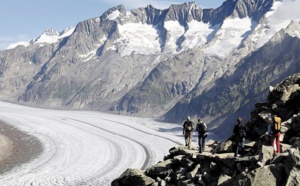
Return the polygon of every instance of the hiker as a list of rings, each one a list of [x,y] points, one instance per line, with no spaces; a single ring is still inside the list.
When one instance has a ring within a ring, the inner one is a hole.
[[[190,147],[193,133],[194,125],[189,116],[188,116],[186,121],[184,122],[183,127],[183,132],[185,139],[185,147],[186,145],[189,149]]]
[[[242,156],[244,156],[244,145],[246,134],[246,129],[244,125],[243,123],[242,125],[242,118],[240,117],[238,118],[237,119],[237,123],[234,127],[233,133],[234,139],[233,149],[234,151],[234,157],[237,157],[239,153],[239,148],[241,149],[240,154]]]
[[[271,114],[269,114],[267,119],[268,129],[267,133],[268,137],[269,144],[272,145],[272,134],[273,120]]]
[[[281,122],[281,118],[276,115],[275,114],[273,118],[274,122],[272,129],[272,146],[274,147],[274,151],[275,153],[279,153],[281,152],[280,145],[280,138]]]
[[[198,133],[198,137],[199,153],[200,153],[204,152],[205,148],[205,139],[207,136],[207,127],[205,123],[203,122],[202,122],[201,118],[198,118],[198,122],[196,126],[196,130]]]

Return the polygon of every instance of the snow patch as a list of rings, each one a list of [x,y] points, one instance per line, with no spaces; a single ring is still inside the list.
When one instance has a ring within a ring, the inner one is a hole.
[[[76,27],[71,27],[67,29],[63,31],[62,31],[58,37],[58,39],[62,39],[63,38],[68,37],[74,32],[75,28]]]
[[[48,44],[54,43],[58,40],[59,34],[58,32],[52,29],[48,29],[33,42],[35,43],[50,43]]]
[[[236,18],[233,19],[229,18],[225,19],[222,26],[221,27],[216,33],[215,37],[209,44],[208,42],[208,47],[202,49],[207,54],[224,58],[240,45],[244,38],[245,38],[250,34],[252,22],[251,18],[247,17],[243,18],[244,19]]]
[[[25,46],[26,47],[30,45],[30,42],[24,41],[20,41],[22,42],[18,42],[10,44],[6,49],[12,49],[18,46]]]
[[[300,38],[300,30],[294,30],[294,32],[288,33],[291,35],[289,36],[296,37]]]
[[[207,37],[215,30],[209,24],[201,22],[195,21],[197,20],[192,20],[188,25],[189,28],[184,35],[185,40],[184,41],[182,44],[182,48],[183,50],[187,50],[194,47],[198,46],[202,46],[207,42],[209,38]]]
[[[185,31],[184,27],[180,25],[178,21],[166,21],[164,25],[164,26],[168,32],[169,39],[166,43],[165,50],[168,51],[172,52],[176,52],[178,45],[176,44],[179,38],[183,35]]]
[[[119,10],[116,10],[112,12],[112,13],[107,16],[107,20],[115,20],[117,17],[118,19],[118,17],[120,14]]]
[[[86,58],[81,62],[85,62],[88,61],[94,57],[95,56],[96,56],[97,49],[96,49],[94,50],[93,50],[86,54],[80,55],[79,56],[79,57],[84,58]]]
[[[33,43],[47,43],[49,44],[58,42],[61,39],[69,36],[74,32],[75,28],[72,27],[65,30],[60,33],[52,29],[49,29],[44,32],[40,37],[36,39]]]
[[[273,6],[271,11],[266,14],[266,18],[256,29],[255,35],[253,35],[253,41],[256,42],[256,48],[260,48],[262,46],[271,39],[274,34],[282,29],[284,29],[290,24],[292,20],[296,21],[300,21],[300,13],[299,9],[300,5],[300,1],[290,0],[285,0],[281,1],[278,1],[274,2]]]
[[[129,23],[122,25],[118,25],[118,29],[121,37],[114,42],[116,46],[112,46],[112,48],[118,48],[118,50],[121,56],[127,56],[133,54],[131,53],[142,54],[154,54],[160,52],[160,48],[159,37],[157,33],[157,30],[151,25],[139,23]]]

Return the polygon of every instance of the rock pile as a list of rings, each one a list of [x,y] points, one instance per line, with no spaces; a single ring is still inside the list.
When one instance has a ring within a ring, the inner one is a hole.
[[[300,73],[293,76],[289,77],[283,82],[275,87],[271,87],[267,103],[257,103],[251,114],[251,119],[245,124],[247,128],[246,153],[245,157],[234,157],[232,151],[233,142],[229,139],[223,142],[219,142],[211,140],[206,143],[206,147],[207,151],[199,154],[196,147],[189,149],[185,147],[171,148],[168,155],[164,157],[164,160],[149,168],[145,171],[130,169],[126,170],[121,176],[112,182],[112,186],[121,186],[147,185],[156,186],[175,185],[179,186],[196,185],[202,186],[211,185],[284,185],[294,186],[300,185],[300,85]],[[269,114],[276,114],[282,118],[281,145],[281,153],[274,154],[274,150],[266,136],[267,126],[266,119]]]

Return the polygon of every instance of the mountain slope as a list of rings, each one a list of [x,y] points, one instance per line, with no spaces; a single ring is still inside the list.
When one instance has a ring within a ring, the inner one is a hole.
[[[224,134],[225,136],[232,131],[231,127],[237,117],[242,114],[247,120],[250,116],[244,113],[252,109],[256,102],[262,101],[268,92],[268,86],[273,85],[278,83],[288,76],[300,72],[300,38],[293,36],[293,31],[300,29],[300,22],[292,22],[286,30],[283,30],[275,35],[266,45],[245,58],[236,65],[235,70],[232,74],[225,75],[221,78],[217,80],[215,86],[198,96],[194,97],[188,95],[185,97],[191,97],[188,102],[186,100],[178,102],[166,115],[166,118],[171,121],[174,120],[181,121],[180,114],[201,115],[208,115],[213,116],[213,120],[211,122],[211,128],[217,127],[219,122],[229,124],[229,127],[219,129],[215,130]],[[200,89],[195,89],[196,91],[190,94],[195,94]],[[227,132],[223,133],[225,129]]]
[[[300,37],[299,28],[300,14],[297,9],[299,2],[288,0],[281,1],[259,0],[228,0],[216,9],[203,9],[195,3],[186,3],[179,5],[171,5],[168,9],[162,10],[157,9],[150,5],[146,7],[128,11],[121,5],[107,10],[103,15],[80,22],[71,33],[66,35],[54,33],[56,40],[41,43],[42,36],[26,47],[22,46],[0,52],[0,68],[1,76],[0,99],[41,107],[64,108],[94,110],[151,117],[160,117],[169,121],[180,122],[188,115],[195,117],[201,116],[205,118],[211,129],[216,128],[223,123],[229,121],[238,114],[247,117],[244,113],[248,113],[252,106],[253,101],[262,99],[259,94],[266,91],[259,87],[283,80],[281,78],[297,71],[299,46],[297,43]]]

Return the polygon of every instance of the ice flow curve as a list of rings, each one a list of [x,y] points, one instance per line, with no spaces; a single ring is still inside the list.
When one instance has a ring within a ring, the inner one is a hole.
[[[156,163],[163,158],[171,147],[176,146],[183,140],[175,135],[157,131],[161,128],[176,128],[176,125],[158,123],[150,119],[137,118],[94,112],[53,110],[32,108],[23,106],[0,102],[0,116],[1,120],[39,139],[43,145],[43,152],[36,158],[0,176],[0,181],[1,185],[65,185],[110,185],[111,181],[117,177],[128,168],[134,168],[143,169]]]

